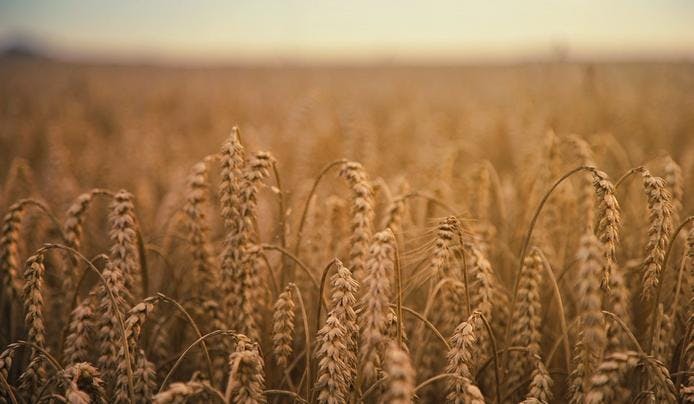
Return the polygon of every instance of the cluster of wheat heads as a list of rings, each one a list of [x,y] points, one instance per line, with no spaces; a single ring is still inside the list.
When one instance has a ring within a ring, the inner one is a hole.
[[[502,187],[493,166],[484,161],[470,177],[465,193],[417,190],[402,182],[392,192],[385,180],[370,178],[362,164],[342,159],[329,164],[314,177],[311,188],[291,210],[280,180],[281,166],[268,152],[247,152],[235,127],[219,152],[193,165],[175,211],[161,239],[143,235],[132,193],[97,188],[78,196],[62,218],[39,199],[20,199],[10,206],[2,222],[0,245],[1,310],[0,401],[11,403],[33,402],[108,403],[148,402],[303,403],[438,402],[471,403],[694,402],[694,220],[685,211],[682,171],[671,157],[629,170],[615,181],[594,165],[591,146],[580,137],[548,134],[549,140],[539,154],[544,169],[515,179],[517,187],[529,187],[532,195],[514,207],[505,206]],[[277,214],[261,211],[261,198],[277,203]],[[87,252],[88,238],[103,239],[101,250]],[[575,168],[563,171],[561,161],[570,161]],[[514,213],[523,226],[509,226]],[[105,225],[94,216],[106,211]]]

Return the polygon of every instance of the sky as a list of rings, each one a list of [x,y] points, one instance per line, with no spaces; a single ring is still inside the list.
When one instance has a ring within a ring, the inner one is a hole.
[[[199,63],[229,63],[249,61],[312,61],[441,62],[532,59],[563,55],[578,59],[694,59],[694,0],[609,0],[443,1],[287,0],[281,1],[259,0],[196,1],[184,0],[107,1],[85,0],[42,1],[26,0],[0,0],[0,43],[10,43],[20,38],[42,44],[54,54],[68,58]]]

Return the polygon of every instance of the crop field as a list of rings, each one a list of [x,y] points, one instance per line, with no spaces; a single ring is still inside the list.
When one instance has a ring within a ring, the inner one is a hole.
[[[212,68],[101,65],[0,58],[0,403],[526,403],[694,403],[694,130],[694,66],[690,63],[524,63],[490,66],[272,66]]]

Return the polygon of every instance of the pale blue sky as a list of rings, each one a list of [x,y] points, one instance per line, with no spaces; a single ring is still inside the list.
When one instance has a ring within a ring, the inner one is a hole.
[[[694,0],[621,0],[435,1],[342,1],[292,0],[226,1],[102,0],[30,1],[0,0],[0,39],[23,35],[44,41],[62,53],[74,56],[133,59],[146,58],[178,61],[223,62],[250,60],[391,60],[400,61],[509,59],[545,56],[557,45],[567,46],[570,55],[581,58],[694,57]]]

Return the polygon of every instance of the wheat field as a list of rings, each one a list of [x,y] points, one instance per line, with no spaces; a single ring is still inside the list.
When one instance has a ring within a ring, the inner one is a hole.
[[[0,378],[1,403],[218,403],[571,403],[694,402],[694,201],[689,196],[694,186],[694,66],[684,63],[534,63],[500,66],[436,67],[276,67],[199,68],[87,65],[20,60],[0,62]]]

